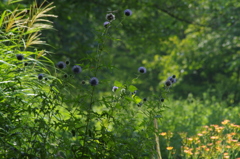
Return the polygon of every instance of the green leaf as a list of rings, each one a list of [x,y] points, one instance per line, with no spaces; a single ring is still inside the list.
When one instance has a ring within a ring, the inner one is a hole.
[[[142,100],[140,97],[136,96],[134,98],[135,103],[137,103],[137,104],[141,102]]]
[[[117,103],[115,107],[115,108],[120,109],[123,107],[118,103]]]
[[[8,4],[7,2],[8,5],[15,3],[21,2],[23,0],[8,0]]]
[[[137,90],[137,88],[135,86],[131,85],[130,85],[128,89],[130,92],[133,92]]]
[[[119,87],[124,87],[124,85],[118,81],[115,81],[114,84],[114,86]]]
[[[134,100],[130,97],[126,96],[125,97],[126,100],[131,102],[132,101]]]
[[[0,28],[2,26],[4,18],[5,18],[6,11],[4,11],[1,16],[0,23]]]

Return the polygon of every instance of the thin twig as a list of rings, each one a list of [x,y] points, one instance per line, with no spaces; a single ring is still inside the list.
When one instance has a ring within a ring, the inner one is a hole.
[[[156,150],[158,155],[158,159],[162,159],[160,148],[160,145],[158,133],[158,123],[156,118],[154,118],[154,122],[155,132],[155,136],[156,146]]]

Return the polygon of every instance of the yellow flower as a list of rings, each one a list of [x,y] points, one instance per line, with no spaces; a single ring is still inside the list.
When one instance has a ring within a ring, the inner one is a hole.
[[[225,120],[221,122],[224,126],[225,125],[229,123],[231,121],[229,120]]]
[[[161,136],[166,136],[167,133],[165,132],[160,133]]]
[[[207,131],[202,131],[202,134],[207,134]]]
[[[196,134],[199,136],[203,136],[204,135],[200,133]]]
[[[172,148],[174,147],[168,147],[165,149],[170,150],[174,149]]]
[[[211,136],[210,139],[214,139],[212,140],[217,139],[220,137],[216,136]]]
[[[238,140],[230,140],[233,142],[238,142]]]
[[[187,140],[192,141],[194,139],[192,138],[187,138]]]
[[[211,146],[213,145],[213,143],[209,143],[206,145]]]
[[[200,146],[203,148],[206,148],[206,146],[204,145]]]

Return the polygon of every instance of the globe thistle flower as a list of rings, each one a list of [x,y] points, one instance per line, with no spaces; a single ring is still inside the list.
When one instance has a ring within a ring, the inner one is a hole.
[[[44,75],[43,74],[39,74],[38,77],[39,80],[42,80]]]
[[[67,60],[65,63],[67,64],[65,65],[69,65],[70,63],[71,62]]]
[[[161,98],[160,101],[163,102],[164,102],[164,98]]]
[[[172,82],[169,80],[168,79],[165,83],[166,86],[168,87],[172,85]]]
[[[76,65],[72,67],[72,71],[77,74],[78,72],[79,74],[82,70],[82,68],[80,66]]]
[[[83,80],[82,80],[81,84],[83,84],[83,85],[87,83]]]
[[[119,87],[113,86],[112,91],[115,92],[116,92],[116,91],[118,88]]]
[[[63,75],[64,78],[68,78],[68,75],[66,74]]]
[[[166,80],[169,80],[173,83],[171,84],[176,83],[177,79],[176,81],[176,76],[174,75],[167,78],[169,79]]]
[[[142,73],[146,73],[147,71],[145,67],[139,67],[138,70],[138,72]]]
[[[137,106],[140,107],[142,106],[142,103],[138,103]]]
[[[92,77],[89,82],[91,85],[92,86],[98,85],[99,82],[97,78],[96,77]]]
[[[109,28],[108,27],[110,24],[110,22],[106,21],[107,22],[103,22],[105,23],[103,24],[105,28]]]
[[[49,80],[47,79],[49,78],[45,78],[45,81]]]
[[[24,66],[28,66],[28,63],[26,62],[25,61]]]
[[[143,97],[143,101],[146,102],[147,100],[146,96],[144,99]]]
[[[25,57],[21,54],[17,54],[16,56],[18,60],[23,60],[24,58]]]
[[[64,69],[66,66],[66,64],[62,61],[61,61],[57,63],[57,67],[60,69]]]
[[[130,9],[126,9],[124,12],[125,15],[128,16],[132,15],[132,11]]]
[[[111,13],[110,13],[106,15],[106,19],[109,21],[115,20],[115,15],[114,15]]]

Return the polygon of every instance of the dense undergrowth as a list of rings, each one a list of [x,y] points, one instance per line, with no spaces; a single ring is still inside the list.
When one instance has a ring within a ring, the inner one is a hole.
[[[143,66],[136,66],[134,75],[130,75],[126,81],[122,82],[117,79],[113,81],[107,79],[104,73],[114,72],[115,68],[110,59],[106,41],[119,41],[109,34],[109,29],[121,29],[120,25],[124,25],[124,18],[130,18],[133,12],[128,9],[122,12],[122,19],[119,24],[114,24],[115,14],[114,10],[106,15],[106,20],[101,29],[95,30],[97,46],[94,50],[76,63],[72,63],[65,59],[56,63],[51,60],[51,53],[45,50],[38,50],[37,44],[44,46],[45,42],[40,39],[42,31],[46,29],[52,29],[51,22],[47,18],[53,18],[57,16],[47,13],[54,8],[52,3],[34,4],[29,8],[24,9],[6,10],[1,13],[0,24],[1,31],[0,52],[0,131],[0,158],[106,158],[193,158],[207,157],[212,158],[226,156],[230,158],[239,157],[239,150],[232,143],[239,144],[239,107],[230,107],[214,97],[204,94],[202,99],[196,99],[190,93],[188,99],[176,100],[169,97],[174,93],[174,86],[177,80],[175,75],[164,77],[166,81],[160,84],[158,92],[151,91],[146,98],[143,94],[144,90],[136,88],[142,79],[147,79],[148,69]],[[217,144],[223,146],[232,146],[227,150],[223,149],[221,153],[213,151],[208,154],[197,148],[209,144],[209,149],[213,146],[217,146],[215,142],[208,142],[197,145],[190,138],[195,139],[197,135],[202,137],[202,141],[212,139],[223,139]],[[206,133],[200,132],[203,125],[209,125]],[[215,134],[211,134],[215,129],[224,130]],[[225,127],[221,128],[215,125],[220,125],[223,120]],[[230,135],[232,140],[228,141],[229,137],[223,138]],[[227,119],[231,121],[232,125]]]

